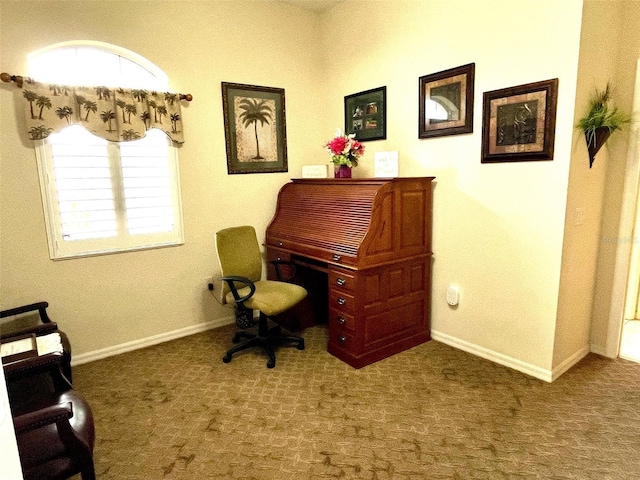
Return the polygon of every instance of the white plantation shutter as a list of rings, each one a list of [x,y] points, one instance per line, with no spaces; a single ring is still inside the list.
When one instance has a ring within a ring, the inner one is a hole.
[[[51,153],[55,183],[56,204],[60,220],[62,239],[66,241],[84,240],[94,238],[107,238],[116,237],[118,232],[110,163],[108,153],[107,142],[91,135],[79,127],[72,127],[51,139]],[[51,181],[50,176],[47,181]]]
[[[72,126],[57,134],[53,134],[37,148],[37,152],[49,239],[51,258],[57,259],[179,244],[183,244],[177,162],[164,133],[152,129],[144,139],[123,144],[111,143],[94,136],[78,126]]]
[[[110,142],[95,136],[80,126],[74,125],[39,142],[36,150],[51,259],[60,259],[182,244],[183,236],[179,183],[177,148],[173,146],[164,132],[152,128],[141,140],[120,143]],[[102,60],[90,68],[99,78],[101,65],[112,65],[104,61],[106,55],[116,57],[117,64],[126,66],[122,71],[123,83],[141,88],[148,87],[159,88],[158,82],[167,79],[163,72],[147,63],[141,66],[141,59],[131,52],[104,44],[102,49],[96,49],[96,41],[89,47],[65,44],[59,49],[48,49],[30,61],[42,60],[49,69],[64,71],[66,62],[84,65],[89,57],[97,53]],[[127,52],[134,58],[126,60]],[[46,59],[53,56],[54,63]]]
[[[124,186],[124,194],[128,233],[132,235],[165,232],[172,231],[175,227],[169,160],[166,146],[158,145],[150,145],[145,139],[120,145],[120,153],[122,165],[122,175]],[[160,132],[154,131],[149,135],[165,135]]]

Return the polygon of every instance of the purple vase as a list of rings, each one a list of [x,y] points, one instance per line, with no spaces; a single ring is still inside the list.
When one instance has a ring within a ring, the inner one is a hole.
[[[350,167],[346,165],[340,165],[335,167],[334,172],[334,178],[351,178],[352,176],[351,167]]]

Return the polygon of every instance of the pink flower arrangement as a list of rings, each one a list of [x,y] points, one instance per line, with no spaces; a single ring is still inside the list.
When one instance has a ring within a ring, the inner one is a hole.
[[[339,129],[338,129],[334,138],[325,144],[325,148],[331,157],[332,162],[336,165],[346,165],[350,167],[357,166],[358,164],[358,159],[364,154],[365,146],[355,139],[355,134],[346,135]]]

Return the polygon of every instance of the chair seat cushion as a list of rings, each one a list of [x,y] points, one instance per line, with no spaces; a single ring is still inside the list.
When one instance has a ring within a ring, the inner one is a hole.
[[[297,304],[307,296],[307,291],[302,287],[298,285],[284,282],[267,280],[255,282],[256,290],[253,296],[243,303],[247,308],[263,312],[267,316],[274,316],[287,310]],[[250,292],[250,288],[246,287],[238,290],[239,296],[247,296]],[[226,298],[227,302],[234,303],[233,293],[229,293]]]

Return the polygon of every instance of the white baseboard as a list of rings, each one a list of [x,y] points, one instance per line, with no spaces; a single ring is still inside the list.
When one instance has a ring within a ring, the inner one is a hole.
[[[432,339],[521,372],[547,382],[552,382],[578,362],[590,352],[587,346],[570,357],[552,371],[535,366],[451,336],[443,333],[431,330]],[[229,325],[236,319],[232,316],[209,322],[202,323],[176,330],[159,334],[94,351],[72,356],[72,366],[78,365],[139,349],[202,332],[207,330]]]
[[[594,344],[590,344],[590,351],[599,355],[607,357],[609,356],[606,353],[606,347]]]
[[[547,382],[551,382],[555,380],[586,356],[590,351],[589,345],[575,353],[564,361],[558,366],[552,370],[544,369],[540,367],[526,363],[511,357],[493,351],[459,339],[443,333],[432,330],[431,334],[433,339],[459,349],[486,359],[521,372]]]
[[[230,324],[236,319],[232,316],[209,322],[202,323],[176,330],[159,334],[94,351],[72,356],[72,366],[78,365],[139,349],[191,335]]]
[[[586,356],[590,351],[589,347],[585,345],[585,347],[572,355],[555,368],[553,369],[552,374],[552,380],[555,380]]]
[[[451,346],[494,362],[499,364],[516,370],[547,382],[553,381],[553,373],[549,370],[538,367],[534,365],[528,364],[519,360],[459,339],[443,333],[431,330],[431,337],[435,340]]]

